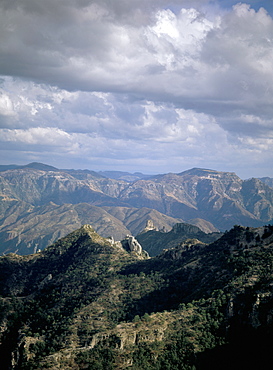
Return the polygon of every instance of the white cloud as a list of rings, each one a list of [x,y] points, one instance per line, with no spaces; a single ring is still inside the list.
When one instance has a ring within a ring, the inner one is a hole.
[[[273,20],[262,7],[257,13],[246,4],[237,4],[234,8],[232,12],[223,17],[220,26],[210,32],[207,39],[201,55],[203,62],[211,66],[208,77],[214,85],[215,93],[218,92],[222,98],[241,101],[243,110],[251,98],[252,102],[258,98],[259,101],[264,100],[267,104],[266,94],[270,93],[272,98],[272,91],[270,87],[272,82],[273,54],[272,48],[273,36]]]
[[[71,138],[69,134],[57,128],[51,128],[35,127],[26,130],[20,129],[16,129],[12,130],[8,129],[0,129],[1,135],[1,139],[2,141],[23,143],[27,145],[32,144],[38,145],[49,146],[66,146],[68,140],[71,145]]]
[[[12,101],[9,97],[8,95],[3,92],[2,92],[0,96],[0,115],[7,116],[14,116],[15,114],[13,105]]]
[[[189,1],[141,0],[91,1],[67,0],[38,2],[33,0],[23,0],[17,3],[3,0],[0,5],[0,70],[2,74],[15,77],[4,77],[1,83],[0,107],[1,145],[5,147],[5,140],[22,152],[27,152],[27,145],[31,146],[33,152],[45,151],[52,146],[55,153],[65,151],[78,158],[87,156],[105,159],[105,163],[121,163],[125,158],[128,163],[156,163],[152,158],[156,156],[159,163],[191,161],[195,165],[208,163],[249,162],[259,153],[259,161],[269,162],[272,133],[273,95],[273,19],[262,7],[258,12],[246,4],[240,3],[226,10],[211,6],[205,7],[206,1]]]
[[[1,50],[2,58],[2,70],[9,74],[25,76],[73,90],[105,91],[143,94],[148,99],[159,98],[163,100],[172,100],[176,98],[191,99],[197,98],[208,101],[207,112],[216,110],[218,105],[216,100],[239,100],[243,103],[257,94],[253,90],[271,94],[272,71],[272,19],[263,8],[256,12],[245,4],[237,4],[231,12],[208,17],[194,8],[183,8],[175,13],[169,9],[156,9],[161,3],[157,2],[154,10],[150,1],[146,10],[149,15],[148,19],[141,25],[129,24],[119,15],[140,11],[145,14],[142,2],[134,2],[129,6],[119,1],[112,3],[105,2],[97,3],[88,1],[76,8],[71,1],[52,4],[50,9],[37,4],[31,9],[32,2],[24,0],[21,7],[5,9],[2,14],[3,21]],[[193,102],[184,102],[184,108],[192,108]]]

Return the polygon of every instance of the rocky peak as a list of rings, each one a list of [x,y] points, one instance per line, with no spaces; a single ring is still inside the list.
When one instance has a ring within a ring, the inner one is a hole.
[[[147,252],[145,251],[143,251],[142,247],[139,242],[138,242],[134,236],[127,235],[125,239],[121,242],[124,249],[130,252],[133,252],[139,256],[144,256],[142,257],[148,258],[149,256]]]
[[[157,229],[154,224],[153,221],[154,220],[149,219],[146,221],[146,225],[145,228],[139,233],[142,234],[140,233],[145,233],[152,230],[157,231]]]
[[[208,169],[198,168],[193,168],[191,169],[190,169],[178,174],[180,176],[188,175],[193,176],[198,176],[198,177],[211,179],[216,178],[221,178],[226,177],[240,179],[234,172],[225,172]]]

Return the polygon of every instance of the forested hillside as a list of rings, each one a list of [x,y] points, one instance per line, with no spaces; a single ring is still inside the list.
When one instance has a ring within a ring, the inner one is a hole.
[[[128,238],[118,243],[102,238],[90,226],[86,225],[41,252],[27,256],[11,254],[0,258],[1,329],[0,344],[1,365],[5,369],[133,369],[220,369],[263,368],[272,359],[273,261],[273,226],[254,228],[235,226],[214,243],[208,244],[196,240],[181,244],[150,259],[134,238]]]

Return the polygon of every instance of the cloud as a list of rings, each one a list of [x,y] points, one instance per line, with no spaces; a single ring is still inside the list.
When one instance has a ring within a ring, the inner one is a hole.
[[[59,148],[62,147],[66,147],[69,143],[71,147],[72,142],[71,138],[69,134],[57,128],[48,128],[36,127],[25,130],[21,129],[9,130],[11,129],[1,129],[1,140],[6,142],[17,143],[24,143],[26,146],[31,145],[55,146]]]
[[[3,74],[29,78],[70,90],[76,90],[132,93],[150,100],[175,101],[183,107],[196,109],[197,99],[201,100],[200,110],[207,108],[207,113],[216,114],[218,109],[234,109],[234,104],[240,102],[242,109],[257,96],[271,96],[272,68],[272,50],[271,45],[273,25],[272,19],[263,8],[256,12],[246,4],[237,4],[231,12],[208,17],[196,9],[183,7],[175,12],[169,9],[158,8],[168,3],[163,1],[147,2],[146,7],[142,1],[125,2],[121,1],[96,3],[89,1],[77,1],[77,8],[72,1],[51,2],[47,0],[47,6],[28,0],[23,0],[18,6],[5,9],[1,13],[2,35],[0,68]],[[126,16],[140,13],[147,16],[145,22],[135,24],[126,22]]]
[[[32,157],[42,150],[48,153],[53,149],[57,156],[66,153],[80,163],[80,158],[88,157],[92,163],[105,160],[105,165],[127,163],[131,166],[137,163],[147,167],[150,162],[154,167],[157,158],[158,169],[164,162],[167,169],[168,163],[202,165],[208,163],[232,167],[232,163],[256,161],[269,163],[272,158],[270,148],[272,135],[273,23],[272,17],[262,8],[254,10],[250,5],[239,3],[230,8],[221,8],[221,2],[194,1],[138,0],[127,1],[123,0],[110,1],[68,0],[38,2],[33,0],[11,1],[3,0],[0,5],[0,71],[4,77],[0,82],[0,105],[1,147],[26,153],[30,147]]]
[[[12,100],[9,97],[9,96],[3,93],[0,96],[0,114],[3,116],[12,116],[15,114],[14,111]]]
[[[272,19],[262,7],[257,13],[249,5],[243,4],[238,4],[233,7],[233,11],[222,18],[220,26],[209,33],[204,47],[200,56],[204,64],[210,67],[208,77],[212,84],[214,94],[218,93],[219,100],[233,101],[237,100],[241,109],[250,109],[254,102],[255,106],[262,101],[266,104],[270,103],[268,97],[273,95],[271,87],[272,79],[273,56],[272,45],[273,23]]]
[[[130,88],[136,88],[139,81],[145,80],[152,70],[161,72],[170,69],[173,60],[178,59],[177,65],[171,68],[179,69],[185,61],[187,53],[190,62],[195,53],[196,44],[210,23],[194,9],[183,9],[177,15],[168,9],[157,10],[152,1],[147,3],[134,1],[130,6],[126,6],[124,1],[94,3],[94,2],[79,2],[77,7],[73,6],[71,1],[53,3],[47,0],[47,7],[30,1],[24,0],[17,7],[3,8],[0,17],[2,41],[0,48],[1,55],[0,68],[3,74],[29,78],[46,83],[55,84],[66,89],[122,91],[130,92]],[[146,15],[147,20],[142,24],[129,24],[123,21],[132,13],[136,14],[140,12]],[[155,2],[158,8],[162,2]],[[122,14],[128,15],[123,18]],[[170,59],[168,63],[168,53]]]

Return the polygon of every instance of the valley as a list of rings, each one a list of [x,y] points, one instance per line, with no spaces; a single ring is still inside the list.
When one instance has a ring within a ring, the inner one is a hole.
[[[24,167],[0,168],[0,301],[0,355],[3,368],[9,370],[58,369],[62,370],[101,369],[156,370],[229,369],[262,367],[272,359],[273,255],[273,228],[272,224],[273,192],[268,179],[241,180],[236,174],[202,169],[193,169],[177,174],[166,174],[150,177],[140,174],[116,173],[98,173],[86,170],[61,170],[42,164],[34,163]]]
[[[38,163],[33,163],[26,166],[1,166],[0,176],[0,254],[14,252],[21,254],[30,254],[51,244],[56,240],[86,223],[90,224],[104,237],[112,236],[116,240],[120,240],[127,235],[138,235],[145,227],[147,221],[151,220],[157,230],[170,231],[176,223],[185,223],[195,225],[205,232],[210,233],[228,230],[235,224],[257,227],[271,222],[273,217],[273,190],[268,179],[256,179],[242,180],[233,173],[202,169],[192,169],[176,174],[165,174],[149,177],[139,173],[129,178],[128,173],[122,174],[116,172],[106,173],[114,178],[104,177],[102,173],[86,170],[64,170]]]

